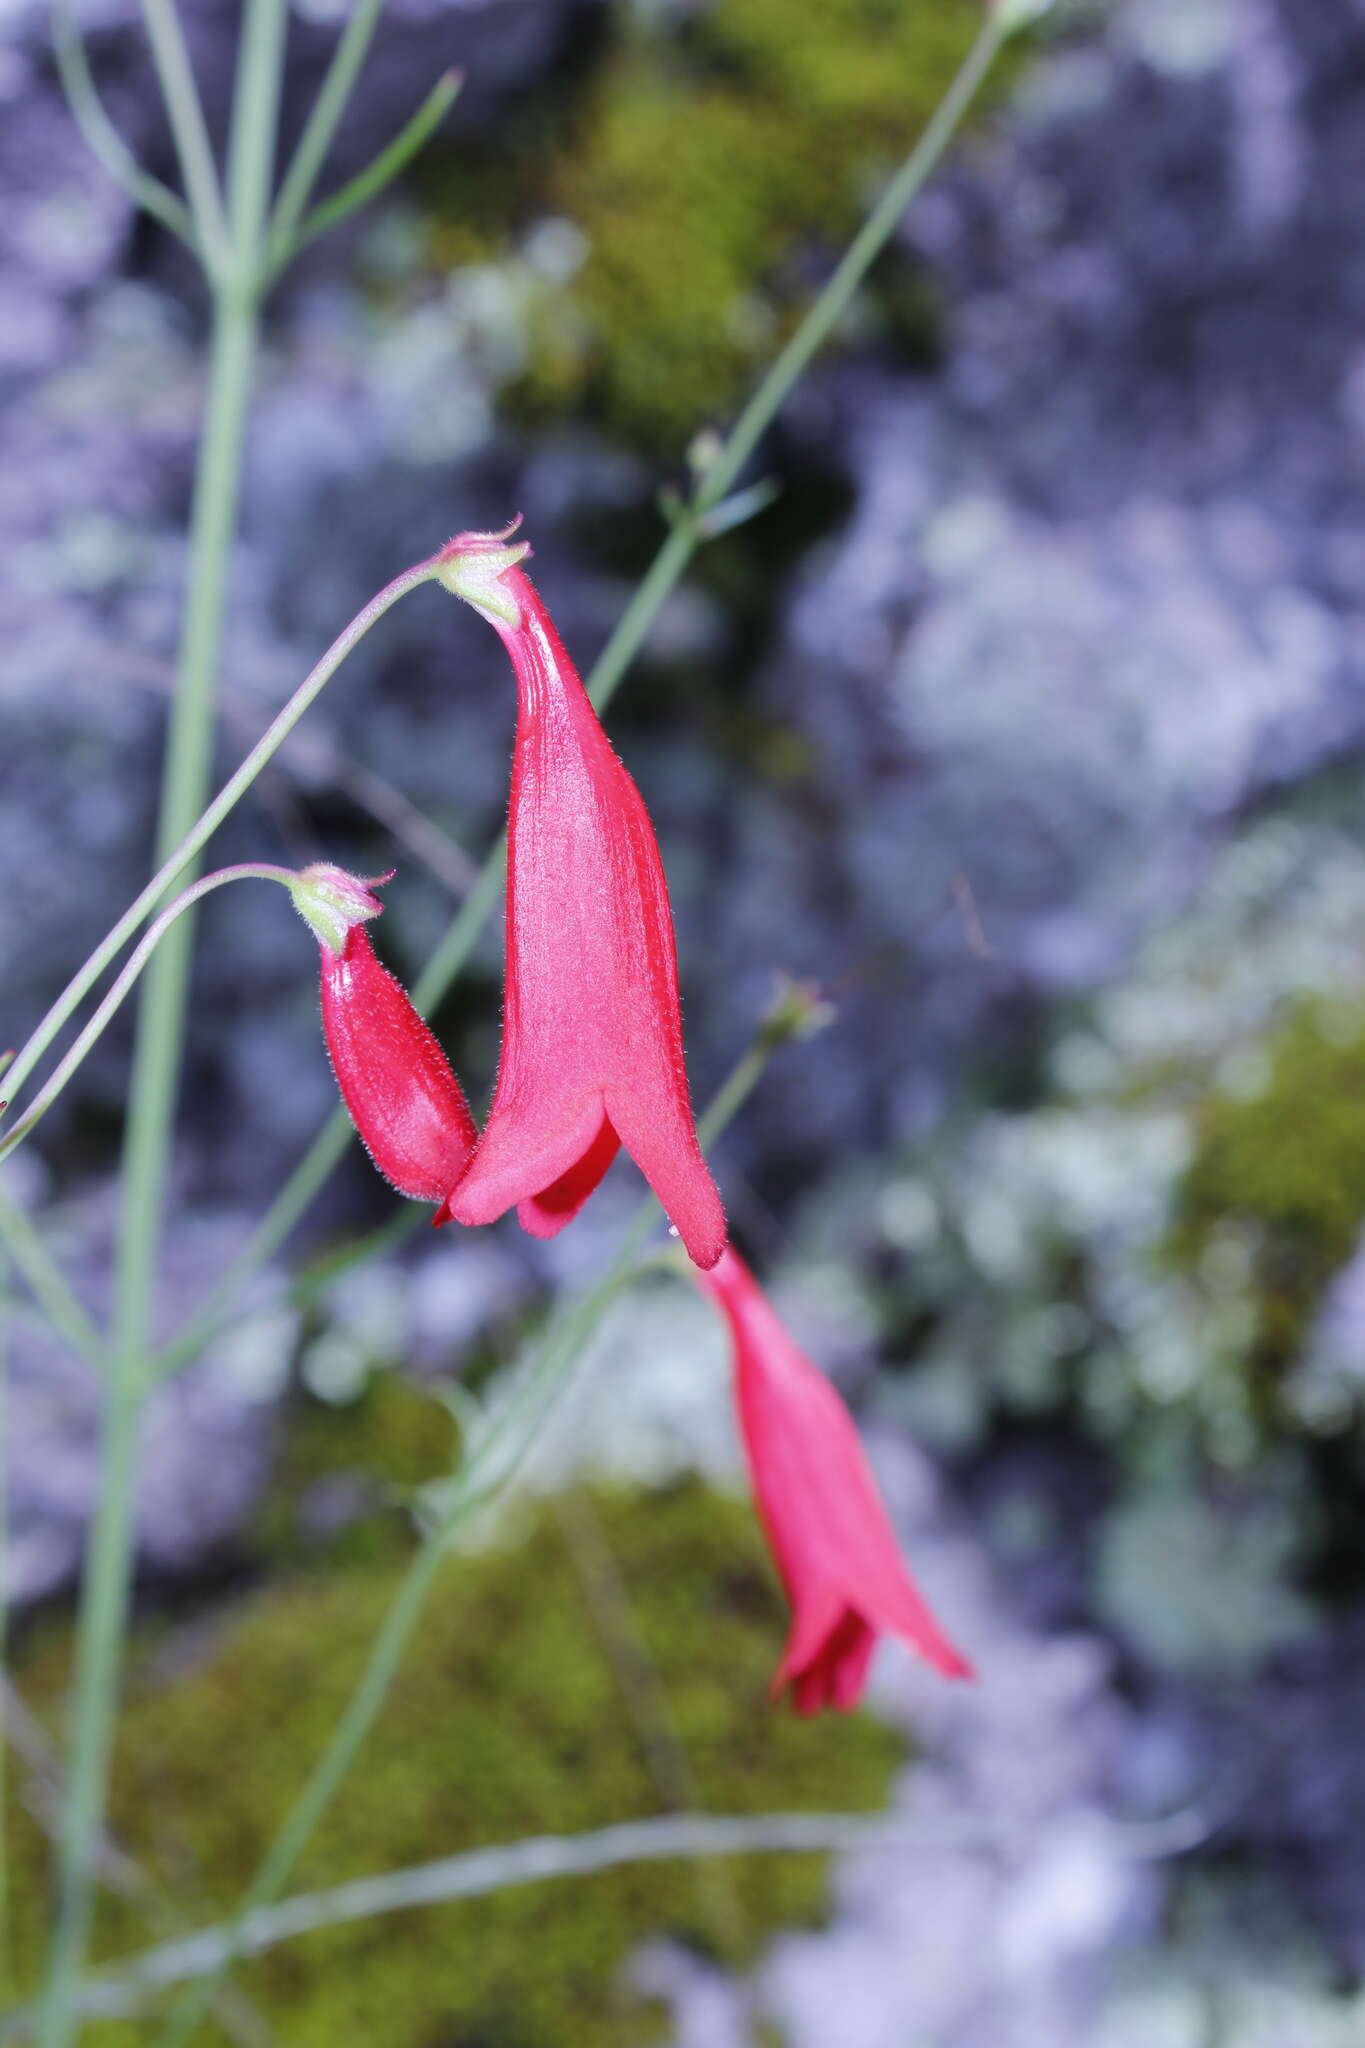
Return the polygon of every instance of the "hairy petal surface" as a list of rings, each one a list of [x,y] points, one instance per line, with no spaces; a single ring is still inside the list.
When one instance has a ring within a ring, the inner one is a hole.
[[[327,1049],[345,1106],[376,1167],[399,1192],[413,1199],[439,1203],[470,1157],[478,1134],[465,1097],[438,1042],[395,977],[378,961],[362,923],[348,930],[340,952],[320,941],[322,1018]]]
[[[699,1276],[699,1283],[722,1309],[732,1336],[737,1408],[758,1511],[792,1607],[792,1626],[773,1690],[788,1688],[799,1713],[854,1706],[862,1696],[871,1655],[879,1633],[897,1634],[946,1677],[970,1677],[972,1668],[942,1630],[907,1570],[850,1413],[834,1387],[793,1342],[746,1265],[728,1248],[714,1269]]]
[[[509,652],[517,685],[518,719],[510,795],[504,1024],[499,1073],[487,1125],[464,1174],[450,1190],[441,1216],[468,1224],[487,1223],[514,1205],[527,1230],[548,1237],[568,1223],[592,1194],[621,1144],[642,1169],[696,1264],[709,1268],[719,1257],[727,1236],[722,1204],[696,1138],[685,1067],[671,908],[656,838],[640,793],[610,744],[550,618],[504,535],[464,535],[443,552],[443,580],[489,619]]]

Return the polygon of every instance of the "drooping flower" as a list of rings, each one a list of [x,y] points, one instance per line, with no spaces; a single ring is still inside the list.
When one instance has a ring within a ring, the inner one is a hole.
[[[827,1706],[849,1709],[860,1700],[878,1633],[896,1633],[946,1677],[969,1677],[972,1667],[944,1634],[907,1571],[851,1416],[835,1388],[793,1342],[753,1276],[731,1248],[711,1271],[699,1276],[699,1283],[724,1312],[733,1342],[736,1403],[757,1506],[793,1611],[791,1631],[772,1687],[776,1695],[789,1685],[796,1710],[809,1715]]]
[[[384,909],[370,885],[326,863],[303,870],[291,887],[292,901],[318,937],[321,959],[321,1004],[325,1039],[337,1082],[349,1114],[376,1167],[400,1193],[417,1200],[440,1203],[470,1157],[478,1133],[462,1091],[441,1048],[398,981],[377,959],[364,926]]]
[[[441,553],[441,580],[493,624],[509,653],[518,689],[518,718],[510,795],[503,1040],[496,1087],[488,1121],[464,1176],[449,1190],[443,1215],[466,1224],[489,1223],[514,1205],[527,1231],[548,1238],[569,1222],[596,1188],[622,1144],[643,1172],[696,1264],[713,1266],[727,1238],[723,1208],[695,1134],[685,1071],[672,914],[655,835],[640,794],[607,738],[539,596],[521,567],[526,544],[507,546],[504,534],[461,534]]]

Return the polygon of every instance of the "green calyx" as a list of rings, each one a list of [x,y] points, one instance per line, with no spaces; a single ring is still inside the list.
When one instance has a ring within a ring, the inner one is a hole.
[[[504,530],[489,533],[465,532],[452,539],[437,558],[436,577],[450,593],[464,600],[489,618],[516,630],[521,624],[520,607],[501,581],[505,572],[519,564],[531,551],[529,542],[506,544],[520,523],[520,514]]]
[[[348,933],[356,925],[380,914],[384,907],[372,890],[390,878],[388,874],[365,881],[329,863],[316,863],[299,872],[288,885],[292,903],[319,940],[337,955],[344,951]]]

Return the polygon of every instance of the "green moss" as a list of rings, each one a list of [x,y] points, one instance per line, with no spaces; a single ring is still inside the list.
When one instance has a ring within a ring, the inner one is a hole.
[[[1307,1001],[1291,1011],[1264,1049],[1264,1074],[1259,1086],[1246,1093],[1214,1091],[1196,1115],[1196,1148],[1183,1180],[1178,1221],[1167,1249],[1177,1265],[1194,1271],[1220,1236],[1231,1230],[1249,1245],[1253,1260],[1257,1320],[1251,1363],[1273,1378],[1295,1362],[1327,1283],[1353,1252],[1365,1215],[1365,1016]]]
[[[515,1548],[451,1561],[442,1574],[381,1724],[294,1878],[299,1890],[539,1832],[575,1831],[661,1810],[662,1801],[616,1669],[595,1634],[592,1607],[552,1515],[545,1515]],[[412,1912],[296,1940],[243,1968],[242,1983],[290,2048],[370,2040],[418,2048],[627,2048],[658,2038],[656,2019],[627,1989],[623,1966],[639,1941],[661,1933],[740,1962],[778,1926],[813,1920],[823,1911],[824,1873],[817,1858],[768,1856],[713,1866],[645,1866]],[[185,1923],[211,1919],[228,1907],[330,1732],[395,1588],[394,1567],[299,1579],[242,1603],[188,1671],[171,1672],[168,1644],[138,1662],[118,1748],[113,1818],[119,1836],[172,1894]],[[784,1628],[784,1614],[749,1509],[691,1485],[646,1496],[596,1495],[595,1509],[687,1757],[699,1805],[716,1811],[880,1806],[901,1752],[888,1732],[859,1717],[804,1722],[772,1707],[765,1696]],[[39,1841],[25,1814],[14,1812],[20,1954],[31,1971],[40,1939]],[[104,1903],[97,1938],[103,1956],[145,1945],[150,1930],[132,1906]],[[87,2038],[105,2048],[147,2038],[147,2026],[92,2025]]]
[[[587,233],[590,250],[571,294],[582,323],[584,368],[607,420],[634,437],[675,444],[716,411],[727,410],[809,296],[813,270],[808,243],[840,240],[853,228],[875,180],[901,157],[934,108],[979,22],[979,0],[943,0],[933,8],[906,7],[897,0],[824,0],[819,8],[793,9],[787,0],[728,0],[695,23],[686,68],[658,41],[625,48],[606,66],[577,135],[552,184],[552,201]]]
[[[270,1487],[256,1519],[256,1548],[269,1560],[297,1563],[325,1553],[332,1562],[377,1563],[409,1552],[411,1524],[406,1505],[411,1489],[448,1474],[458,1451],[454,1420],[436,1396],[395,1370],[373,1372],[358,1399],[335,1404],[300,1394],[296,1397]]]
[[[623,436],[674,455],[698,425],[729,412],[800,313],[876,188],[926,124],[980,24],[981,0],[937,0],[934,6],[906,6],[903,0],[823,0],[819,7],[793,8],[788,0],[723,0],[671,35],[625,27],[584,80],[571,119],[533,124],[527,134],[546,153],[538,164],[506,162],[489,206],[509,254],[517,228],[548,214],[571,219],[586,237],[586,258],[567,286],[546,285],[530,302],[530,367],[509,396],[533,417],[583,402]],[[487,176],[471,158],[467,175],[442,176],[452,212],[437,241],[448,260],[491,253],[488,211],[470,240],[469,191],[489,191]],[[921,355],[935,344],[935,311],[925,291],[905,284],[903,264],[883,281],[882,318]]]

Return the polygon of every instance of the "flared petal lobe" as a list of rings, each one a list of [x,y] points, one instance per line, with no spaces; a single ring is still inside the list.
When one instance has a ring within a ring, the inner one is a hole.
[[[504,536],[465,535],[444,551],[443,580],[487,617],[508,649],[518,688],[518,716],[510,800],[503,1041],[494,1099],[483,1135],[462,1178],[450,1190],[443,1214],[468,1225],[490,1222],[514,1205],[525,1228],[539,1236],[552,1236],[579,1212],[622,1144],[645,1174],[694,1261],[707,1268],[719,1257],[727,1235],[722,1205],[696,1138],[685,1069],[671,907],[655,835],[640,794],[609,742],[537,592],[518,565],[523,549],[503,547]]]
[[[941,1630],[906,1568],[851,1416],[836,1390],[792,1341],[752,1275],[732,1249],[699,1282],[723,1310],[732,1336],[737,1408],[758,1510],[792,1608],[792,1626],[773,1690],[788,1688],[799,1713],[854,1706],[861,1697],[877,1634],[896,1633],[947,1678],[971,1676],[971,1666]]]

